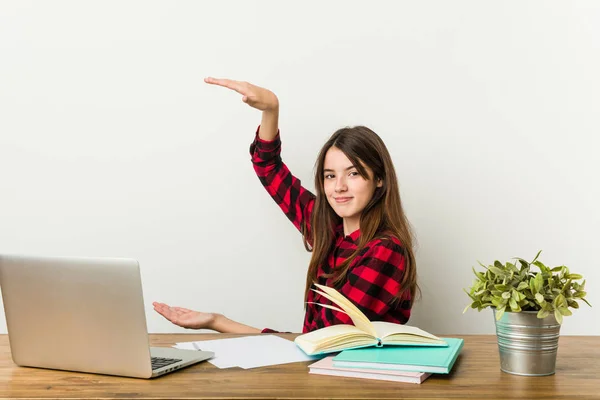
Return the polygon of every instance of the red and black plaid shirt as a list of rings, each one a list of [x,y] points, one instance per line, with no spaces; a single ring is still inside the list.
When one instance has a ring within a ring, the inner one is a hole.
[[[372,239],[355,258],[349,268],[345,281],[338,291],[351,301],[372,321],[384,321],[405,324],[410,316],[411,302],[409,297],[400,302],[393,302],[399,289],[405,266],[402,246],[397,238],[390,236],[383,239]],[[315,195],[301,186],[300,180],[293,176],[280,158],[281,144],[279,134],[272,142],[260,139],[257,132],[255,140],[250,147],[250,151],[254,168],[262,184],[296,228],[300,231],[303,221],[310,228],[311,214],[313,210]],[[346,314],[310,303],[314,302],[326,304],[332,303],[311,290],[308,295],[303,329],[304,333],[335,324],[352,324],[350,317]],[[329,274],[356,250],[360,233],[360,229],[345,237],[341,223],[336,230],[335,245],[327,257],[327,263],[318,268],[317,283],[331,287],[333,278],[325,278],[323,274]],[[264,329],[262,333],[275,332],[270,329]]]

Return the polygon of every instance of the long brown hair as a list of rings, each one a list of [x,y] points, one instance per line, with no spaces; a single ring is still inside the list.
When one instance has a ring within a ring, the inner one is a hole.
[[[334,245],[334,228],[342,222],[342,218],[337,215],[328,202],[324,190],[324,163],[326,154],[331,147],[335,147],[343,152],[364,179],[370,180],[365,165],[372,170],[374,181],[381,180],[383,184],[375,190],[372,198],[362,212],[360,219],[360,239],[356,250],[334,273],[334,286],[344,281],[352,261],[368,242],[377,237],[394,236],[399,240],[404,251],[405,269],[399,290],[394,299],[400,301],[408,299],[412,302],[419,290],[417,283],[416,264],[413,249],[413,237],[410,226],[402,207],[397,178],[391,157],[383,141],[375,132],[363,126],[341,128],[333,134],[320,151],[315,167],[315,179],[316,197],[312,215],[310,232],[305,224],[302,228],[303,238],[306,249],[312,252],[306,279],[305,302],[312,285],[317,279],[317,273],[319,266],[327,262],[327,255]]]

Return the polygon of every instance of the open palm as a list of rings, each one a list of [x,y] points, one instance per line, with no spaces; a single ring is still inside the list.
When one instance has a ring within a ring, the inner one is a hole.
[[[214,314],[201,312],[179,307],[171,307],[164,303],[154,302],[153,305],[155,310],[165,318],[174,324],[189,329],[211,329],[211,326],[215,318]]]

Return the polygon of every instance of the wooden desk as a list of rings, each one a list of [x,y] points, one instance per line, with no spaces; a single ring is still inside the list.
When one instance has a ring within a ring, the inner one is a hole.
[[[280,399],[303,398],[423,398],[532,399],[567,399],[600,398],[600,337],[561,337],[557,362],[557,374],[546,377],[520,377],[500,372],[496,336],[463,336],[465,345],[450,375],[433,375],[421,385],[316,375],[309,374],[306,362],[244,370],[239,368],[219,369],[206,362],[151,380],[147,380],[19,367],[12,363],[7,335],[0,335],[0,398],[43,398],[168,399],[276,398]],[[193,334],[151,334],[151,343],[156,346],[168,346],[177,342],[232,337],[237,335]],[[295,334],[283,334],[284,338],[293,339]]]

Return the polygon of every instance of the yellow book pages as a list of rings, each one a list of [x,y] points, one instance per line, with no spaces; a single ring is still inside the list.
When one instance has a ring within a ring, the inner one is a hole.
[[[349,315],[356,327],[373,336],[376,338],[377,334],[371,322],[353,303],[334,289],[326,286],[321,285],[314,283],[320,290],[313,290],[317,293],[328,299],[343,309],[346,314]]]
[[[328,327],[322,328],[299,336],[295,339],[295,343],[307,354],[317,354],[326,351],[331,351],[330,349],[340,348],[340,349],[362,345],[374,344],[378,341],[373,337],[356,327],[351,325],[333,325]]]
[[[363,319],[368,320],[368,318],[349,300],[344,296],[337,291],[336,289],[315,283],[316,287],[322,291],[315,291],[323,295],[323,291],[327,294],[329,299],[339,306],[349,311]]]
[[[405,342],[418,343],[445,344],[445,341],[425,331],[413,326],[402,325],[388,322],[376,321],[372,323],[376,331],[377,337],[381,338],[383,343],[390,342]]]

